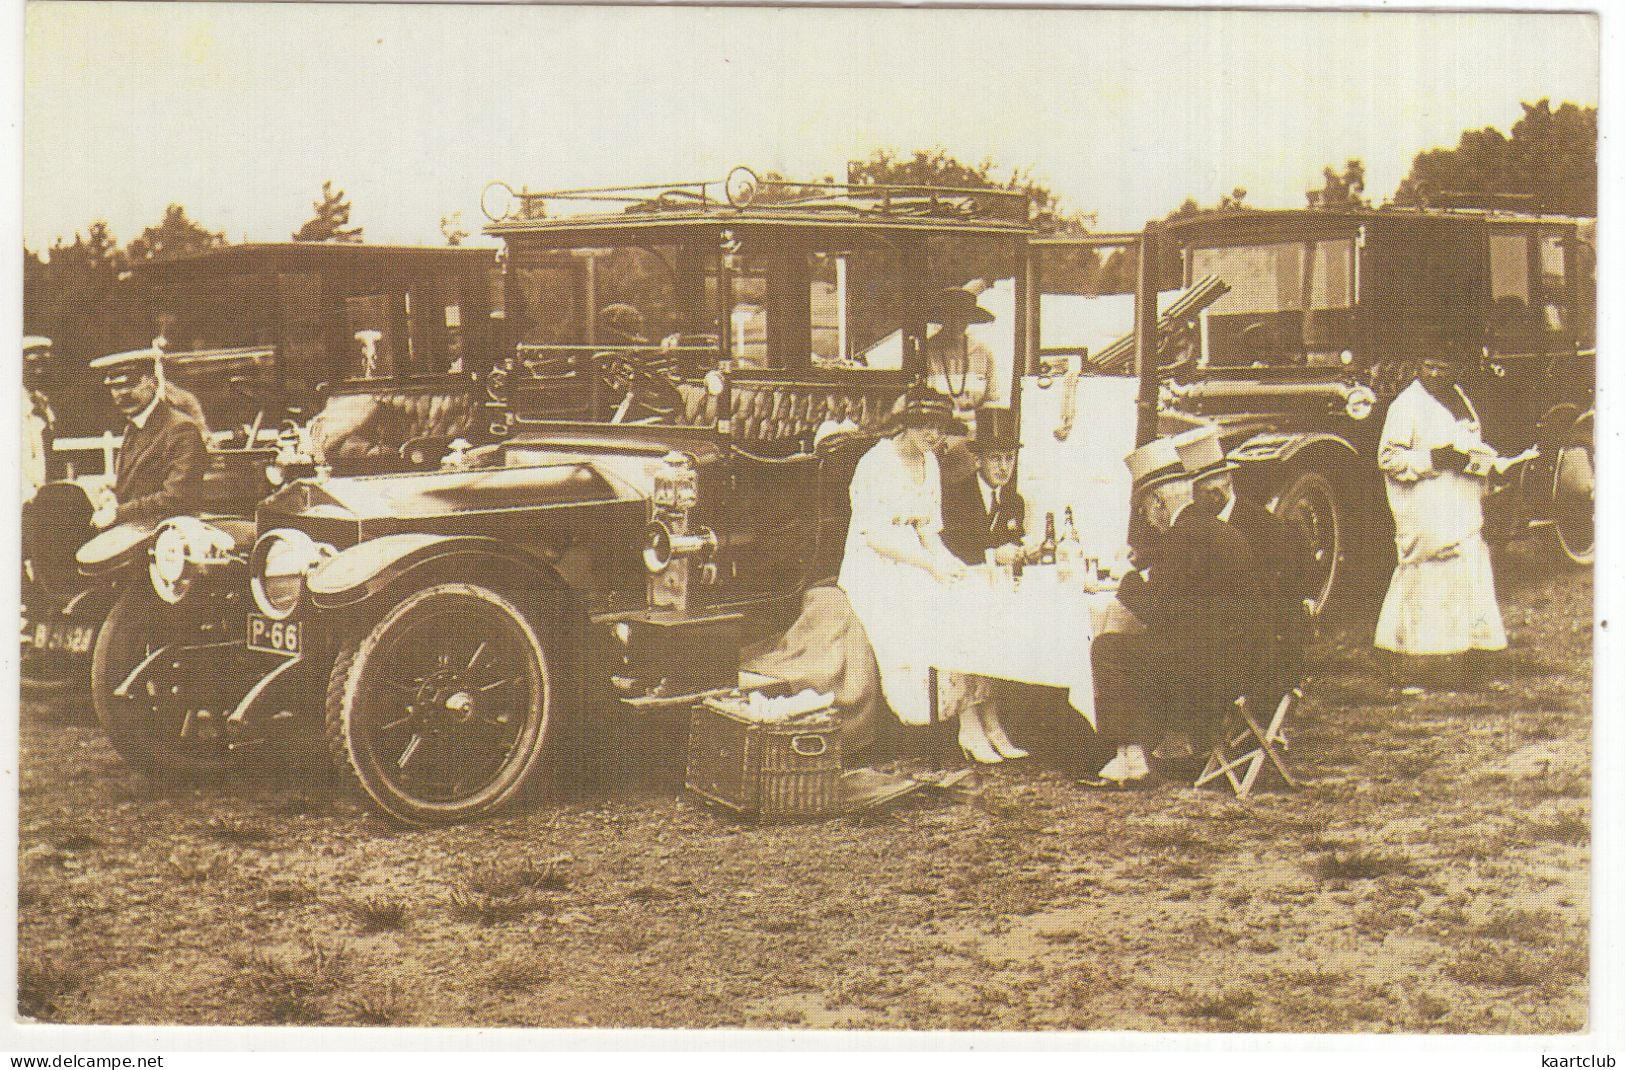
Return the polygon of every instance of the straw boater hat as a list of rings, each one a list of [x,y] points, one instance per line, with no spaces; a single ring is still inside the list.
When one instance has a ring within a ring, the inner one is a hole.
[[[1168,483],[1191,479],[1190,475],[1181,464],[1179,455],[1171,438],[1158,438],[1138,448],[1124,458],[1132,479],[1131,494],[1137,498],[1140,494]]]
[[[1013,413],[1005,409],[986,407],[977,411],[974,432],[968,443],[970,448],[979,453],[999,451],[1014,451],[1020,449],[1019,433]]]
[[[976,294],[962,287],[949,287],[928,296],[923,303],[923,312],[927,320],[934,323],[961,322],[969,324],[993,322],[995,315],[978,305]]]
[[[952,403],[947,396],[929,388],[917,386],[910,388],[900,399],[888,422],[888,431],[898,431],[906,428],[934,426],[951,435],[963,435],[966,428],[955,418]]]
[[[1204,478],[1238,470],[1240,466],[1226,456],[1222,445],[1219,428],[1209,423],[1192,428],[1173,437],[1172,441],[1182,465],[1191,478],[1199,480]]]
[[[89,369],[102,371],[104,386],[126,385],[134,377],[146,374],[156,374],[162,351],[154,347],[147,347],[98,357],[89,362]]]

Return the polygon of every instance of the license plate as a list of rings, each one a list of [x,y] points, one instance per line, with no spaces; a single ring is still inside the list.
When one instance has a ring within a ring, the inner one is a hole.
[[[71,625],[40,622],[33,625],[31,637],[31,645],[35,651],[61,651],[73,654],[87,654],[94,642],[95,626],[84,624]]]
[[[277,621],[256,613],[250,613],[247,622],[247,645],[250,649],[288,656],[299,655],[301,647],[301,625],[294,621]]]

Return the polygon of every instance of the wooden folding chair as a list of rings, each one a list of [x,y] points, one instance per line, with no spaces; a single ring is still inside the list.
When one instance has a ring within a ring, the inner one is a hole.
[[[1277,705],[1267,727],[1261,726],[1250,710],[1246,695],[1237,699],[1227,717],[1220,743],[1209,757],[1194,786],[1200,787],[1223,777],[1239,799],[1250,795],[1266,763],[1273,768],[1287,788],[1296,788],[1298,783],[1288,770],[1279,752],[1287,747],[1284,729],[1288,714],[1302,697],[1301,688],[1293,687],[1284,694]]]

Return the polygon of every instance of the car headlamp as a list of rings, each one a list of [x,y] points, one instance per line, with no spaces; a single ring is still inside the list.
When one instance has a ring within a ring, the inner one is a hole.
[[[177,604],[184,598],[197,578],[209,569],[230,562],[236,543],[226,531],[193,517],[181,516],[164,521],[158,528],[149,551],[149,579],[156,594],[167,604]]]
[[[1369,387],[1362,385],[1355,385],[1348,392],[1345,399],[1345,413],[1351,420],[1364,420],[1370,416],[1374,408],[1376,400],[1375,394]]]
[[[317,542],[305,533],[296,529],[280,528],[267,533],[258,540],[250,558],[251,592],[258,609],[268,617],[278,620],[285,619],[293,613],[303,592],[306,576],[311,570],[336,552],[331,545]]]

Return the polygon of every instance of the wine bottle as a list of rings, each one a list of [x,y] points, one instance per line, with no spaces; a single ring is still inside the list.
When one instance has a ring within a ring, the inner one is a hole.
[[[1055,515],[1052,511],[1046,513],[1044,537],[1039,546],[1038,563],[1042,565],[1052,565],[1056,563],[1057,557],[1057,545]]]
[[[1057,551],[1058,560],[1073,561],[1082,557],[1081,537],[1076,527],[1072,507],[1069,505],[1065,507],[1063,524]]]

